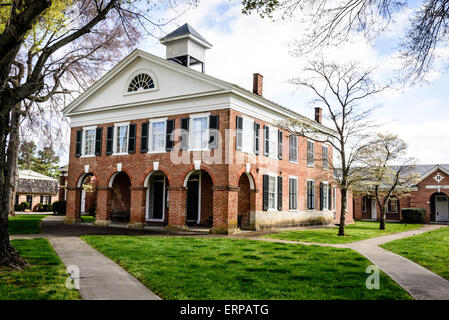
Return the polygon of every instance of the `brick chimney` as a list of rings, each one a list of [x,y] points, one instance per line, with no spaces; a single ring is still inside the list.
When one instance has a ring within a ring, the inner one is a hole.
[[[263,88],[263,77],[262,75],[258,73],[254,73],[253,76],[253,93],[257,94],[261,96],[262,96]]]
[[[322,122],[322,108],[320,107],[316,107],[315,110],[315,121],[321,124]]]

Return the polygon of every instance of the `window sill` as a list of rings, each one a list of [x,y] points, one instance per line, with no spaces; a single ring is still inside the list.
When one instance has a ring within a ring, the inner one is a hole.
[[[297,161],[293,161],[289,160],[289,162],[295,164],[299,164],[299,162]]]
[[[289,212],[299,212],[299,210],[297,209],[289,209]]]
[[[83,155],[79,157],[81,158],[88,158],[97,156],[94,154],[92,155]]]
[[[306,167],[312,168],[316,168],[314,167],[316,166],[312,165],[307,164]]]
[[[114,153],[110,155],[114,156],[118,156],[129,155],[129,153]]]
[[[162,151],[148,151],[147,154],[158,154],[165,153],[168,151],[164,150]]]
[[[269,212],[278,212],[279,210],[271,208],[270,208],[266,211]]]
[[[151,222],[163,222],[166,220],[164,219],[151,219],[147,218],[146,221]]]

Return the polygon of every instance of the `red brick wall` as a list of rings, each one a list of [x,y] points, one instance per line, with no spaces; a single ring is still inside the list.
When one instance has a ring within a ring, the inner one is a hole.
[[[298,163],[290,163],[289,158],[289,144],[287,132],[283,134],[283,160],[271,159],[263,155],[263,125],[268,123],[255,119],[261,125],[260,138],[260,156],[249,155],[235,150],[235,136],[230,137],[230,143],[228,147],[233,153],[230,164],[226,164],[226,151],[224,143],[219,143],[220,149],[212,151],[212,158],[221,152],[222,164],[209,163],[202,160],[201,168],[210,174],[213,192],[202,194],[203,219],[207,218],[213,211],[215,227],[220,228],[230,228],[237,224],[238,201],[238,189],[240,177],[246,170],[245,164],[253,156],[250,172],[255,184],[255,188],[250,205],[253,210],[262,211],[262,181],[264,173],[272,173],[283,176],[283,210],[288,210],[288,179],[289,175],[298,177],[299,184],[298,191],[298,210],[306,210],[306,179],[315,179],[317,205],[319,209],[319,185],[321,181],[328,181],[333,184],[332,170],[322,170],[321,163],[321,144],[315,142],[315,167],[306,167],[307,144],[304,138],[298,137]],[[126,173],[130,180],[131,189],[136,188],[144,188],[145,177],[153,170],[153,161],[159,162],[159,169],[167,175],[170,193],[170,212],[166,212],[167,224],[183,225],[185,221],[185,195],[184,181],[188,173],[194,169],[194,160],[199,159],[209,152],[183,152],[187,159],[187,163],[172,163],[169,152],[150,154],[140,152],[141,132],[141,124],[149,119],[140,119],[129,122],[137,124],[136,137],[136,154],[120,155],[106,155],[106,143],[107,127],[114,123],[103,124],[102,151],[101,156],[75,158],[75,141],[77,128],[71,128],[69,172],[68,183],[69,187],[68,216],[75,217],[79,206],[76,186],[79,178],[85,172],[85,166],[89,164],[89,171],[97,177],[97,219],[109,220],[110,211],[117,205],[117,200],[108,189],[108,183],[111,177],[117,170],[117,163],[122,163],[122,171]],[[209,112],[213,115],[219,115],[219,130],[222,137],[226,138],[225,129],[235,130],[235,116],[241,114],[231,109],[224,109]],[[185,114],[171,117],[167,119],[175,119],[175,129],[180,129],[181,119],[190,116]],[[348,221],[352,221],[352,198],[348,200],[350,208],[347,214]],[[136,210],[143,214],[142,203],[138,203],[135,210],[131,205],[131,211]],[[329,145],[329,158],[332,159],[332,149]],[[137,221],[143,219],[135,217],[131,214],[131,219]],[[235,163],[237,158],[244,159],[239,163]],[[179,135],[175,135],[175,141],[179,141]],[[140,200],[140,194],[134,197]]]

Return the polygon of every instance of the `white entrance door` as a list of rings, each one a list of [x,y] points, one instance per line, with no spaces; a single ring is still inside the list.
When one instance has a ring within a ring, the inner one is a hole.
[[[449,220],[449,212],[448,197],[446,196],[436,196],[435,202],[436,214],[436,221],[439,222],[448,222]]]
[[[85,200],[86,194],[84,189],[82,189],[81,194],[81,206],[80,211],[81,213],[85,213]]]
[[[377,203],[375,199],[371,199],[371,211],[372,217],[371,219],[373,220],[377,220]]]

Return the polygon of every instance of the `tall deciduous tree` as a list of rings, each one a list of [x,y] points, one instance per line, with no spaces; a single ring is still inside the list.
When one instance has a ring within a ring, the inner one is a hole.
[[[364,166],[365,176],[364,180],[358,182],[355,186],[355,188],[359,194],[374,196],[381,212],[380,229],[385,231],[386,223],[386,216],[389,202],[393,197],[398,198],[404,197],[410,193],[414,185],[419,182],[420,177],[415,170],[415,159],[406,156],[407,148],[407,144],[396,135],[379,133],[374,139],[370,140],[370,147],[365,149],[362,153],[361,158],[361,164]]]
[[[449,2],[445,0],[424,0],[418,1],[396,0],[344,0],[340,1],[324,0],[242,0],[243,6],[243,13],[248,14],[255,12],[259,13],[262,17],[274,18],[278,16],[283,19],[292,17],[304,22],[305,30],[301,30],[303,36],[299,42],[301,52],[309,51],[330,44],[338,44],[347,39],[352,32],[363,33],[368,39],[372,39],[386,29],[394,20],[394,13],[408,9],[408,5],[417,7],[411,13],[410,23],[403,34],[397,36],[402,40],[400,45],[403,61],[403,69],[404,80],[420,80],[428,72],[437,56],[437,47],[446,47],[449,43]]]
[[[150,32],[167,24],[171,19],[164,19],[162,10],[177,7],[174,19],[197,2],[193,0],[176,2],[157,0],[152,1],[110,0],[6,0],[1,2],[0,11],[0,265],[19,268],[25,263],[10,244],[7,228],[10,202],[9,198],[13,181],[12,177],[16,163],[14,158],[6,155],[17,153],[17,141],[13,143],[10,130],[11,120],[16,116],[31,120],[30,113],[31,108],[40,112],[39,117],[44,119],[49,117],[48,108],[43,103],[53,100],[55,96],[83,91],[88,83],[103,72],[104,65],[120,58],[126,49],[136,42],[143,30]],[[13,110],[18,104],[22,104],[20,110]]]
[[[304,78],[295,78],[290,80],[291,84],[309,89],[316,98],[312,102],[324,108],[323,118],[327,119],[329,130],[312,122],[308,122],[303,119],[291,119],[279,122],[278,125],[292,134],[302,136],[317,142],[331,144],[338,159],[336,163],[330,163],[330,169],[334,171],[336,182],[341,192],[341,202],[340,221],[338,235],[343,236],[345,224],[348,192],[353,184],[363,178],[363,172],[357,168],[357,164],[363,151],[369,146],[368,133],[373,124],[369,118],[371,113],[374,108],[366,107],[366,99],[386,89],[389,86],[379,86],[371,78],[372,70],[364,70],[355,63],[340,65],[326,62],[322,61],[312,61],[303,71]]]

